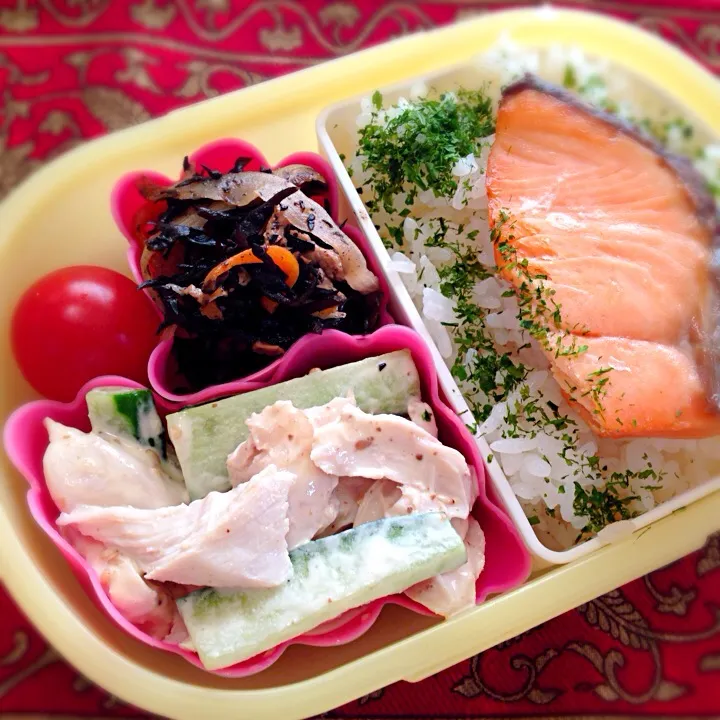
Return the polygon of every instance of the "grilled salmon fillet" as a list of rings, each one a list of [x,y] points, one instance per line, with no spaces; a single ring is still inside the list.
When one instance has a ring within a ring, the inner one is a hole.
[[[513,284],[526,317],[549,357],[553,373],[565,393],[599,436],[703,437],[720,433],[720,412],[713,398],[716,351],[711,339],[718,320],[714,274],[709,261],[719,238],[715,202],[689,161],[666,153],[658,144],[611,115],[587,106],[565,90],[528,77],[505,89],[499,106],[495,139],[489,156],[486,179],[497,266],[504,278]]]

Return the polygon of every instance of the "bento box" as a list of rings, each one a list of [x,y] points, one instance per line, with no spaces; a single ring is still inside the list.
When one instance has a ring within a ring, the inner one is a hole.
[[[46,637],[84,675],[130,703],[169,717],[302,718],[317,714],[398,680],[418,681],[699,547],[718,526],[720,495],[710,483],[646,516],[628,534],[589,542],[563,554],[547,549],[537,538],[496,462],[489,461],[491,491],[503,500],[532,553],[537,571],[526,583],[445,621],[388,604],[369,630],[350,643],[330,647],[292,646],[264,672],[245,677],[222,677],[202,671],[179,656],[145,646],[109,621],[31,518],[26,505],[26,486],[3,454],[1,492],[2,579],[18,603]],[[433,355],[445,401],[459,414],[466,410],[460,393],[395,270],[344,167],[328,108],[348,107],[347,76],[357,78],[352,91],[365,95],[396,85],[399,90],[417,77],[452,78],[452,70],[437,75],[440,68],[471,64],[473,58],[507,32],[522,46],[540,48],[556,44],[575,45],[660,85],[679,107],[688,108],[711,133],[720,134],[719,116],[707,98],[717,98],[716,80],[663,42],[623,24],[594,15],[544,8],[489,15],[457,26],[401,40],[285,78],[218,98],[83,146],[41,170],[7,199],[0,210],[0,252],[6,269],[0,289],[3,324],[8,325],[15,300],[32,280],[50,270],[70,264],[93,263],[128,272],[124,243],[110,213],[108,198],[121,175],[144,169],[175,178],[179,160],[194,149],[223,137],[239,137],[262,149],[271,164],[298,151],[316,151],[315,122],[319,117],[321,146],[343,187],[339,217],[355,214],[389,286],[389,311],[394,319],[419,331]],[[7,331],[2,334],[2,417],[34,396],[11,359]],[[66,228],[73,242],[54,243],[58,227]],[[480,442],[481,456],[491,454]]]

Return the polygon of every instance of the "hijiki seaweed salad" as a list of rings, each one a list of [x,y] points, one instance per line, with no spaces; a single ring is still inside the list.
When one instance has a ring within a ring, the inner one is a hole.
[[[717,200],[720,195],[720,147],[698,137],[691,123],[663,108],[634,104],[630,78],[570,47],[528,52],[505,39],[477,61],[477,84],[441,92],[418,82],[406,96],[391,101],[379,91],[362,101],[355,129],[355,155],[343,159],[401,278],[475,417],[471,428],[489,444],[488,463],[499,462],[535,531],[550,548],[563,549],[600,533],[632,531],[631,519],[688,488],[708,480],[720,470],[720,412],[717,405],[718,325],[717,276],[711,259],[718,246]]]
[[[370,270],[360,250],[331,218],[330,213],[312,197],[326,189],[326,179],[310,166],[292,165],[273,170],[244,171],[247,159],[240,157],[230,172],[224,173],[205,167],[193,172],[186,158],[184,178],[170,187],[156,184],[146,177],[140,190],[146,199],[154,203],[165,202],[165,210],[149,225],[141,262],[142,286],[150,291],[164,314],[163,328],[174,329],[173,351],[180,374],[193,390],[249,375],[281,356],[299,337],[331,327],[353,334],[367,333],[377,327],[380,296],[378,280]]]

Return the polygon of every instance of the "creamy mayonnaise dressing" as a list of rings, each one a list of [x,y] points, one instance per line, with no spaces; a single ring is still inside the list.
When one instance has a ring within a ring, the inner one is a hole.
[[[227,465],[233,488],[225,493],[213,492],[191,504],[174,462],[163,459],[157,450],[104,431],[85,433],[46,419],[50,442],[43,460],[48,490],[61,511],[58,526],[98,575],[111,600],[124,616],[157,637],[186,638],[172,594],[161,583],[176,584],[187,593],[195,587],[234,588],[264,588],[283,585],[292,575],[289,551],[323,536],[385,518],[431,512],[453,519],[453,526],[465,543],[468,559],[463,566],[413,587],[411,596],[439,614],[448,615],[474,602],[474,586],[485,560],[482,532],[469,513],[475,498],[475,484],[463,455],[437,440],[438,428],[432,408],[415,397],[408,402],[408,417],[369,414],[360,410],[351,396],[302,411],[287,401],[278,401],[247,419],[248,437],[228,458]],[[381,576],[397,561],[403,546],[370,541],[365,549]],[[156,412],[138,413],[141,437],[161,437],[162,427]]]

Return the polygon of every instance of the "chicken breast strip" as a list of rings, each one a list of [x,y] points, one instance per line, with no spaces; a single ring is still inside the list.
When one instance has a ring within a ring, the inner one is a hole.
[[[257,473],[270,465],[292,472],[296,478],[289,491],[289,529],[287,537],[288,548],[292,549],[313,539],[318,532],[332,523],[338,513],[338,503],[331,498],[338,483],[337,475],[327,474],[311,461],[310,454],[313,441],[313,426],[303,410],[296,409],[290,401],[279,401],[252,415],[246,422],[250,433],[248,438],[229,456],[227,465],[232,486],[246,482]]]
[[[270,587],[278,585],[289,577],[291,569],[286,539],[288,528],[288,493],[296,477],[291,473],[269,466],[251,480],[226,493],[213,492],[204,498],[189,504],[151,510],[126,507],[79,507],[58,517],[58,526],[71,526],[84,535],[115,549],[135,562],[147,579],[218,588],[250,587]]]
[[[350,401],[346,401],[342,406],[338,405],[336,420],[316,428],[311,455],[312,461],[325,472],[339,476],[360,477],[377,480],[387,479],[399,485],[406,512],[439,510],[451,517],[466,518],[474,499],[470,472],[464,457],[455,449],[445,446],[428,432],[411,421],[396,415],[368,415]]]
[[[68,512],[81,505],[110,506],[126,505],[138,508],[150,509],[178,505],[189,500],[185,486],[171,478],[161,469],[158,455],[151,450],[131,449],[119,438],[104,437],[95,433],[85,433],[71,427],[67,427],[48,418],[45,422],[50,442],[43,458],[43,468],[47,486],[53,500],[61,511]]]

